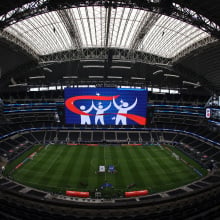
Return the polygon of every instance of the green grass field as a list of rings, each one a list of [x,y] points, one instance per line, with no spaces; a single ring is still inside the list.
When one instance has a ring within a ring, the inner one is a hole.
[[[181,160],[177,160],[167,148],[159,146],[100,146],[70,145],[49,145],[45,147],[36,146],[14,161],[9,164],[6,168],[6,175],[10,175],[16,181],[35,188],[51,191],[63,193],[67,190],[88,191],[92,192],[106,182],[112,184],[114,188],[114,192],[120,192],[144,189],[148,189],[150,193],[160,192],[181,186],[201,178],[192,168],[182,162]],[[169,148],[206,176],[206,171],[202,167],[173,147],[169,146]],[[115,165],[117,172],[113,174],[107,173],[97,174],[99,165]],[[28,160],[18,169],[13,169],[32,153],[37,151],[37,155],[32,159]],[[133,184],[134,186],[128,189],[127,187]]]

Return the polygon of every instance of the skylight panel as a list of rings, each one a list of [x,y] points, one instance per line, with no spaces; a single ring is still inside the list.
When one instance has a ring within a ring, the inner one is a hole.
[[[118,31],[117,41],[115,42],[117,46],[121,46],[120,43],[122,39],[122,37],[124,37],[124,34],[123,36],[125,27],[126,21],[127,20],[121,20],[120,24],[119,33]]]
[[[31,48],[37,52],[38,54],[43,55],[69,49],[72,47],[70,37],[64,25],[56,12],[48,13],[33,17],[17,23],[17,24],[12,25],[5,29],[5,30],[9,32],[18,38],[25,43]]]
[[[75,21],[77,25],[79,31],[79,35],[80,35],[82,39],[83,47],[95,47],[100,46],[103,44],[102,39],[104,34],[103,25],[104,20],[103,16],[105,16],[105,9],[102,7],[87,7],[87,11],[85,8],[77,8],[71,9],[72,12],[75,16]]]
[[[124,9],[118,8],[114,10],[112,10],[111,19],[111,26],[110,33],[111,31],[110,40],[111,38],[110,43],[111,42],[109,46],[114,47],[118,47],[129,48],[131,43],[131,41],[135,34],[142,20],[143,14],[144,16],[147,12],[135,9],[131,9],[127,8]]]
[[[181,21],[165,16],[161,16],[153,27],[145,37],[143,41],[142,50],[160,56],[169,58],[173,57],[192,44],[197,41],[209,36],[208,34],[197,28],[191,25],[185,23]]]
[[[75,49],[76,47],[75,43],[76,41],[75,37],[79,37],[80,46],[84,48],[89,47],[104,47],[107,41],[108,43],[107,47],[113,47],[129,49],[134,42],[137,40],[138,50],[164,57],[169,58],[173,57],[194,43],[203,39],[209,36],[207,33],[191,25],[164,15],[160,16],[154,25],[147,30],[145,30],[144,37],[139,39],[140,35],[140,30],[152,13],[147,11],[131,8],[122,8],[124,7],[111,8],[109,28],[109,32],[107,32],[108,22],[108,12],[109,8],[98,6],[93,6],[91,7],[81,7],[68,9],[64,10],[68,13],[68,18],[70,22],[68,26],[62,16],[61,11],[45,13],[16,23],[4,29],[6,31],[13,35],[26,44],[37,53],[40,55],[45,55],[67,50]],[[78,32],[75,36],[70,30]],[[73,28],[71,29],[71,24],[73,24]]]
[[[85,29],[85,36],[87,40],[87,46],[91,46],[91,39],[89,31],[89,24],[90,20],[83,19],[82,22],[83,20],[83,25]]]
[[[129,44],[130,41],[128,40],[131,40],[126,37],[130,35],[131,37],[131,33],[133,30],[131,29],[132,23],[131,21],[128,21],[126,25],[126,29],[125,27],[124,31],[121,41],[121,45],[119,46],[123,47],[128,48]]]

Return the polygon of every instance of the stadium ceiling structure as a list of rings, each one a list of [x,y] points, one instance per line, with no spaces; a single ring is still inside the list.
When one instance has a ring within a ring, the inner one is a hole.
[[[50,12],[32,17],[11,25],[4,30],[25,43],[39,55],[46,55],[68,50],[97,47],[118,48],[122,48],[132,50],[136,50],[145,52],[166,58],[172,58],[185,49],[196,42],[209,37],[211,35],[196,27],[167,16],[132,8],[116,8],[100,6],[90,6],[88,7],[82,7]]]
[[[173,71],[186,78],[193,75],[193,80],[198,81],[210,90],[220,91],[220,76],[218,84],[211,74],[208,76],[199,73],[198,69],[189,69],[190,65],[186,64],[187,68],[179,62],[185,57],[198,49],[208,47],[209,45],[218,44],[220,35],[220,20],[215,14],[213,8],[210,14],[205,8],[205,4],[200,4],[196,1],[189,2],[184,0],[180,1],[164,0],[151,0],[137,1],[133,0],[109,1],[111,0],[95,1],[66,0],[62,1],[56,0],[39,0],[33,1],[23,0],[16,3],[1,3],[0,18],[1,38],[13,43],[26,51],[38,65],[44,66],[54,62],[64,62],[74,60],[99,59],[110,60],[129,60],[133,62],[141,62],[160,66],[165,66]],[[216,7],[216,15],[218,11]]]

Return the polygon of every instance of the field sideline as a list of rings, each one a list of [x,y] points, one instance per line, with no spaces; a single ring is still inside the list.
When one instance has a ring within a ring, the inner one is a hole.
[[[112,184],[115,189],[123,191],[130,191],[134,190],[147,189],[152,193],[163,191],[178,187],[202,178],[190,167],[174,157],[170,151],[163,147],[154,145],[148,146],[105,146],[65,145],[55,144],[42,147],[36,146],[14,161],[6,167],[8,172],[13,179],[23,184],[45,190],[63,193],[67,190],[88,191],[94,191],[100,187],[105,182]],[[206,174],[206,170],[189,158],[169,145],[169,149],[173,150],[180,156],[204,175]],[[114,175],[107,172],[99,174],[97,174],[99,165],[106,165],[104,166],[114,165],[117,171]],[[33,159],[29,159],[21,166],[17,169],[15,167],[33,152],[37,152]],[[129,184],[132,187],[128,189]],[[14,168],[13,172],[9,172]]]

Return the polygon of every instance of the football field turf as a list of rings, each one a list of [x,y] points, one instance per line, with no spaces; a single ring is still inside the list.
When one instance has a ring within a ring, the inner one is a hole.
[[[15,180],[26,185],[45,190],[63,193],[67,190],[86,191],[94,191],[100,187],[103,183],[111,183],[115,190],[128,191],[146,189],[153,193],[171,189],[191,182],[202,177],[192,168],[194,167],[205,176],[206,171],[195,162],[173,147],[151,145],[149,146],[140,146],[100,145],[96,146],[76,145],[68,145],[54,144],[45,146],[36,146],[14,161],[8,167],[8,171],[14,169],[9,175]],[[99,166],[104,165],[107,169],[110,164],[114,166],[116,170],[114,174],[106,172],[104,173],[98,173]],[[175,152],[182,158],[190,164],[186,165],[182,160],[178,160],[173,156],[171,151]],[[32,159],[27,159],[33,152],[37,152]],[[24,160],[26,161],[18,168],[13,169]]]

